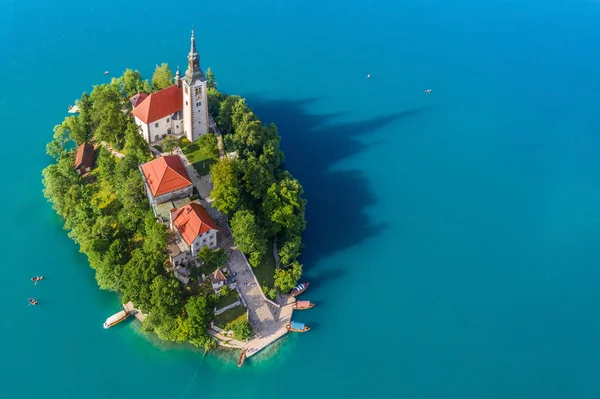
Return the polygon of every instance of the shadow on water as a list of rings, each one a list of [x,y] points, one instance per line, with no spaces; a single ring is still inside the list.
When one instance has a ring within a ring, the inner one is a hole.
[[[336,252],[357,245],[366,239],[376,235],[386,228],[385,224],[373,222],[365,210],[377,202],[369,187],[368,179],[361,170],[334,170],[331,166],[342,160],[358,154],[372,144],[359,140],[395,121],[415,116],[424,110],[414,109],[360,121],[338,123],[333,121],[344,113],[315,114],[307,112],[306,108],[318,100],[313,98],[296,100],[292,99],[266,99],[258,95],[248,97],[248,103],[260,118],[267,123],[272,122],[276,124],[282,139],[281,147],[286,156],[285,165],[303,185],[307,201],[307,230],[305,234],[305,249],[302,261],[310,269],[310,265]]]

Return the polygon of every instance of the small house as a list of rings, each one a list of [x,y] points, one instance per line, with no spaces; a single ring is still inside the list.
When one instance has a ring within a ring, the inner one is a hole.
[[[214,291],[217,292],[220,290],[227,281],[227,279],[221,270],[217,268],[210,276],[211,283]]]
[[[80,176],[91,171],[93,165],[94,153],[94,147],[90,144],[86,142],[79,146],[76,152],[75,161],[74,166],[76,171]]]

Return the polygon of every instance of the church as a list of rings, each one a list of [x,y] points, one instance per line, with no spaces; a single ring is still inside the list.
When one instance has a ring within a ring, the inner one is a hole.
[[[207,95],[207,81],[200,67],[200,61],[195,42],[194,33],[192,30],[190,52],[188,56],[188,65],[184,77],[180,76],[179,67],[176,72],[174,85],[151,94],[139,93],[130,99],[134,108],[132,112],[136,123],[140,128],[140,132],[146,141],[151,144],[171,134],[177,136],[185,136],[191,142],[195,142],[200,136],[209,133],[209,119]]]

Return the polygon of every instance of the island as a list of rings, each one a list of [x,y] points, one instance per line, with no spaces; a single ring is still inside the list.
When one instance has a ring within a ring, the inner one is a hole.
[[[47,153],[56,160],[43,170],[44,194],[64,221],[64,227],[88,259],[100,288],[120,293],[127,315],[134,313],[142,323],[142,330],[166,341],[186,343],[209,350],[217,345],[242,349],[241,357],[253,355],[286,333],[289,328],[295,299],[289,294],[299,282],[303,270],[299,260],[305,223],[305,201],[301,184],[284,168],[279,134],[274,124],[263,124],[241,97],[220,92],[210,67],[203,73],[193,31],[186,70],[182,77],[178,67],[174,76],[168,64],[157,65],[151,81],[145,80],[139,71],[129,69],[108,83],[95,85],[90,94],[83,93],[61,124],[55,126],[53,139],[47,146]],[[111,326],[118,317],[104,324]]]

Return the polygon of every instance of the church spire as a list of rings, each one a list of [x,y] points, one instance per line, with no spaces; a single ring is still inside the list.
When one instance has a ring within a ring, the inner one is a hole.
[[[189,76],[197,74],[201,74],[200,66],[200,62],[199,55],[196,49],[195,37],[194,36],[194,32],[192,29],[191,38],[191,45],[190,52],[188,55],[188,69],[186,72],[186,76]]]

